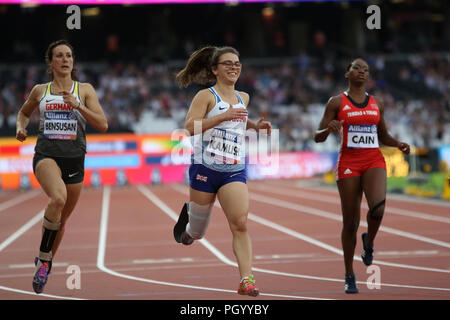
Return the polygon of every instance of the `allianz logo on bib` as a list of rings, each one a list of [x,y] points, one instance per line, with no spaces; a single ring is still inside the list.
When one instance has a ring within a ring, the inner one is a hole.
[[[377,133],[377,126],[375,125],[349,125],[348,130],[350,132],[369,133]]]

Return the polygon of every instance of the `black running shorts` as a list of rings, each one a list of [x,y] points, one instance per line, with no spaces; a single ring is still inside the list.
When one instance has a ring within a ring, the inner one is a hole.
[[[84,165],[85,155],[81,156],[82,157],[71,158],[57,157],[44,155],[36,152],[33,158],[33,171],[35,174],[35,169],[38,162],[46,158],[51,158],[56,162],[62,173],[62,178],[65,184],[74,184],[78,183],[83,182],[84,178]]]

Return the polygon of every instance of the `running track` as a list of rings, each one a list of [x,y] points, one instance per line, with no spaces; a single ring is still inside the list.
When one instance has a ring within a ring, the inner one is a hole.
[[[262,293],[258,298],[244,297],[236,294],[239,276],[231,246],[231,235],[224,215],[217,203],[205,239],[187,247],[174,243],[172,229],[180,208],[187,199],[188,186],[180,184],[173,185],[85,188],[66,228],[66,235],[54,260],[54,267],[43,295],[35,295],[31,286],[33,267],[32,263],[39,247],[42,215],[48,198],[40,189],[21,192],[1,191],[0,196],[0,300],[24,299],[39,300],[69,299],[120,300],[262,300],[347,299],[382,300],[450,299],[450,202],[408,198],[396,195],[388,195],[384,220],[375,243],[375,265],[380,268],[381,281],[380,288],[369,289],[366,281],[371,274],[359,259],[362,249],[360,236],[366,229],[365,216],[368,208],[363,200],[354,267],[360,294],[347,296],[344,292],[344,270],[340,239],[341,219],[339,198],[335,187],[323,187],[315,180],[249,181],[250,196],[249,231],[252,239],[254,258],[254,274]],[[72,274],[66,273],[69,265],[79,265],[81,289],[69,289],[66,282]]]

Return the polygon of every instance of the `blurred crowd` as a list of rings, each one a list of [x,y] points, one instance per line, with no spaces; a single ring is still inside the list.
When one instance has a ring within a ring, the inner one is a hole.
[[[250,93],[249,117],[255,120],[262,117],[271,122],[274,128],[279,129],[281,150],[307,150],[326,151],[337,150],[340,138],[333,134],[324,144],[314,144],[313,137],[329,97],[347,90],[347,82],[344,76],[346,67],[351,61],[341,61],[331,57],[317,57],[302,53],[297,56],[284,59],[243,59],[243,69],[236,89]],[[370,67],[371,79],[367,85],[368,92],[383,99],[385,107],[385,118],[390,134],[414,146],[433,148],[443,144],[450,144],[450,54],[436,53],[425,53],[399,56],[379,54],[365,57]],[[95,88],[109,123],[109,132],[170,132],[177,128],[183,128],[185,115],[191,101],[199,86],[180,89],[175,82],[175,75],[182,67],[184,62],[159,64],[113,63],[86,64],[76,63],[79,81],[90,82]],[[0,67],[0,136],[15,136],[16,114],[35,84],[49,81],[43,64],[30,65],[8,65]],[[39,119],[36,111],[31,118],[29,134],[36,134]]]

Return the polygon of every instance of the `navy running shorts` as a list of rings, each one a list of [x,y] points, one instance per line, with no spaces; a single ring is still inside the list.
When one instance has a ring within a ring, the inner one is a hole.
[[[226,184],[236,181],[246,183],[247,177],[247,173],[245,169],[239,171],[231,172],[221,172],[210,169],[201,164],[191,164],[189,168],[189,173],[190,187],[196,190],[216,194],[221,187]]]

